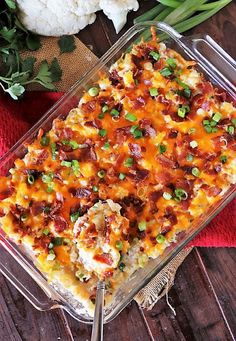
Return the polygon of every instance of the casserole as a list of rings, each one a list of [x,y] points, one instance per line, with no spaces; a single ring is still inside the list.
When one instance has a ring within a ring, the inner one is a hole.
[[[151,261],[143,270],[133,274],[117,293],[116,296],[111,305],[108,306],[106,312],[106,317],[107,321],[112,318],[117,311],[123,307],[134,294],[141,287],[138,285],[133,285],[138,278],[143,280],[143,285],[158,269],[158,263],[160,267],[166,262],[167,258],[173,256],[175,251],[183,246],[191,237],[193,233],[195,233],[202,228],[202,222],[208,221],[213,215],[217,208],[222,207],[222,200],[225,204],[232,197],[236,187],[233,187],[227,192],[219,203],[210,209],[206,216],[201,216],[196,223],[193,224],[191,229],[187,231],[185,236],[179,236],[178,242],[170,245],[163,255],[159,257],[155,261]],[[89,78],[90,81],[92,74],[88,74],[81,86],[79,84],[72,89],[69,93],[64,106],[60,105],[54,107],[57,109],[51,115],[46,117],[43,127],[45,130],[49,126],[52,119],[58,116],[59,113],[63,115],[68,113],[68,111],[76,105],[83,89],[83,86]],[[47,285],[41,276],[31,268],[29,266],[27,269],[35,279],[37,276],[37,281],[52,297],[51,305],[54,306],[60,304],[67,310],[74,314],[70,307],[68,307],[68,303],[64,300],[49,287]],[[230,81],[225,81],[225,77],[213,70],[212,74],[217,81],[219,86],[223,86],[223,82],[226,90],[232,95],[234,94],[234,89]],[[9,152],[2,161],[4,162],[2,169],[7,170],[11,165],[5,163],[13,161],[14,155],[11,160]],[[10,247],[10,243],[2,237],[2,242],[5,248],[11,251],[12,255],[17,255],[16,251]],[[137,31],[144,29],[145,25],[139,25],[128,33],[134,36]],[[163,30],[167,29],[171,34],[175,34],[172,30],[164,25],[159,24],[158,27]],[[25,265],[26,270],[26,261],[18,255],[18,261]],[[105,65],[102,63],[97,65],[97,71],[102,69]],[[20,148],[14,147],[13,152],[17,153],[21,152]],[[32,135],[28,135],[24,141],[24,143],[32,138]],[[121,43],[126,44],[127,35],[125,35]],[[36,132],[42,122],[40,122],[33,131]],[[85,319],[87,318],[86,313],[81,313],[81,316]],[[93,81],[97,81],[95,76],[93,73]],[[211,73],[204,64],[204,68]],[[113,51],[116,51],[116,46],[114,46]],[[106,54],[103,60],[106,61]],[[188,51],[188,47],[184,48]],[[63,103],[62,99],[59,103]],[[119,301],[119,305],[115,304]],[[229,63],[229,70],[231,67]],[[180,40],[181,44],[184,43]],[[124,300],[124,295],[126,296]],[[201,38],[200,41],[202,43]]]

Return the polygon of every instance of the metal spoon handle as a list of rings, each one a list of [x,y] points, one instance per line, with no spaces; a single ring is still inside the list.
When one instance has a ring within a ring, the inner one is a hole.
[[[104,300],[105,284],[103,281],[99,281],[97,285],[96,299],[95,306],[95,311],[93,323],[92,332],[91,341],[102,341],[103,339],[103,314]]]

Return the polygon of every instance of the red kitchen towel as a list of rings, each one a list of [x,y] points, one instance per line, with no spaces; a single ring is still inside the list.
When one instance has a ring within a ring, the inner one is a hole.
[[[46,92],[35,92],[27,92],[22,100],[14,101],[0,92],[0,157],[34,124],[62,95],[62,93]],[[233,200],[206,228],[191,242],[190,246],[215,247],[236,247],[236,200]]]

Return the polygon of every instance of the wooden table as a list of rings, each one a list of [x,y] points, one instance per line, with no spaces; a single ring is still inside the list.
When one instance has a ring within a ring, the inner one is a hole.
[[[105,341],[147,341],[151,340],[166,341],[191,341],[195,340],[210,341],[220,341],[233,340],[236,333],[236,280],[235,275],[236,253],[234,249],[198,248],[193,251],[181,266],[177,274],[174,287],[170,290],[169,297],[170,303],[176,308],[177,316],[173,315],[166,303],[165,298],[159,301],[151,311],[141,310],[134,301],[112,322],[105,326]],[[81,341],[90,340],[91,327],[78,323],[63,311],[59,310],[47,312],[40,312],[33,308],[23,297],[4,277],[0,275],[0,340],[19,341],[23,340],[30,341],[54,341],[58,340],[67,341],[72,340]],[[208,33],[227,51],[236,58],[236,40],[235,36],[236,22],[236,2],[234,1],[211,19],[199,26],[190,33]],[[97,56],[101,56],[118,38],[122,33],[117,36],[110,21],[102,13],[98,13],[96,22],[78,34],[79,38],[86,44],[91,47]],[[146,2],[142,1],[140,13],[153,6],[156,2],[151,0]],[[132,24],[132,19],[138,14],[130,14],[128,23],[123,32]]]

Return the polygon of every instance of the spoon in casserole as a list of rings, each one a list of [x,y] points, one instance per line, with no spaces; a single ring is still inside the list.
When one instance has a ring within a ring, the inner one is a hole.
[[[103,341],[103,317],[104,305],[105,283],[105,279],[111,276],[116,268],[117,268],[120,260],[120,252],[124,248],[128,242],[123,240],[123,236],[127,234],[129,222],[127,218],[123,217],[120,212],[121,206],[108,198],[105,202],[100,201],[90,208],[86,214],[85,214],[76,221],[74,228],[75,243],[78,250],[79,257],[78,259],[83,265],[86,270],[95,274],[99,280],[97,284],[95,308],[91,341]]]

